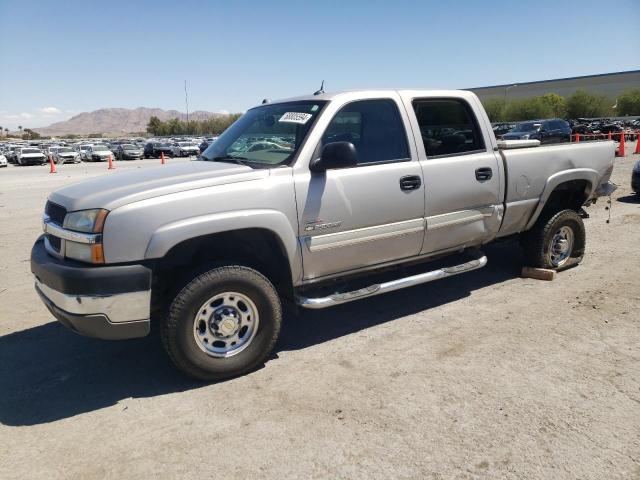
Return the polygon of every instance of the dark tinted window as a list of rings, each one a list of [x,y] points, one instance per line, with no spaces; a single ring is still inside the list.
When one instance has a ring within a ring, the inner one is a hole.
[[[446,155],[461,154],[485,149],[484,143],[475,118],[469,106],[463,101],[452,99],[435,99],[433,100],[414,100],[413,105],[419,125],[426,153],[430,157]]]
[[[355,101],[343,107],[331,121],[322,139],[322,144],[345,141],[353,143],[357,151],[358,163],[362,164],[398,160],[410,158],[405,130],[395,102],[389,99]]]

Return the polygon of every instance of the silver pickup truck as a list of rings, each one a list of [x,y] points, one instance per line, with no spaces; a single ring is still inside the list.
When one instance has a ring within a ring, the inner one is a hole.
[[[584,207],[612,191],[609,181],[614,161],[614,143],[609,141],[540,146],[537,141],[496,141],[486,114],[476,96],[466,91],[370,90],[312,95],[263,104],[247,111],[195,161],[109,175],[59,189],[50,195],[44,212],[43,233],[32,248],[31,265],[38,293],[55,318],[78,333],[106,339],[123,339],[148,335],[152,317],[158,321],[161,337],[170,358],[180,370],[198,379],[215,380],[248,372],[264,362],[279,336],[282,315],[281,302],[287,300],[305,308],[325,308],[481,268],[487,263],[479,247],[502,238],[519,238],[530,266],[561,269],[580,261],[585,250]]]

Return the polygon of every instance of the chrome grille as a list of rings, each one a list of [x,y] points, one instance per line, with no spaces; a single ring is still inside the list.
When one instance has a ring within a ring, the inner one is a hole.
[[[45,207],[45,214],[54,222],[62,226],[64,222],[64,220],[67,210],[63,207],[52,202],[48,201]]]
[[[49,243],[54,250],[59,253],[61,249],[61,239],[58,237],[48,234],[47,233],[47,238],[49,242]]]

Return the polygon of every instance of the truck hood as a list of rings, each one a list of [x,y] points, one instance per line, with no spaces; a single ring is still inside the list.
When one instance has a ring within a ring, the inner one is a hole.
[[[192,162],[160,166],[128,172],[109,174],[90,180],[67,186],[55,191],[49,196],[49,200],[64,207],[69,211],[97,208],[112,210],[126,204],[183,191],[264,178],[269,177],[269,170],[255,170],[247,166],[218,162],[194,161]]]

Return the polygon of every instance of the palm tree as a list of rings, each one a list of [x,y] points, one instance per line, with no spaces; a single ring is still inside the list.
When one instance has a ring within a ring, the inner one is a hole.
[[[0,135],[1,137],[3,132],[3,128],[1,125],[0,127]]]
[[[6,136],[7,136],[9,131],[9,129],[7,128],[4,129],[5,135]]]

